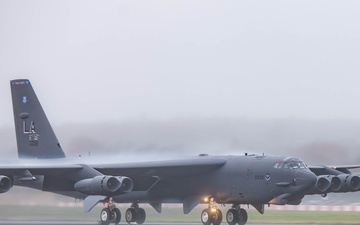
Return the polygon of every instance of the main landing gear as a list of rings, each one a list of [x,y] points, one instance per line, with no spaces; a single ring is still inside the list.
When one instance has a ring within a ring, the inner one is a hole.
[[[226,215],[226,219],[229,225],[236,225],[234,224],[242,225],[246,224],[248,217],[246,210],[239,207],[241,206],[238,205],[233,205],[231,209],[228,210]]]
[[[125,218],[128,224],[143,224],[145,221],[146,217],[146,213],[144,209],[143,208],[139,208],[139,206],[137,203],[133,203],[130,208],[127,209],[125,214]]]
[[[115,205],[112,198],[108,198],[107,206],[101,210],[100,217],[101,225],[109,225],[110,223],[119,224],[121,220],[121,213],[119,209]],[[223,219],[223,215],[220,209],[218,209],[216,205],[211,198],[208,208],[203,210],[201,214],[201,220],[204,225],[220,225]],[[246,210],[242,209],[238,204],[235,204],[227,211],[226,216],[226,220],[229,225],[245,225],[247,221],[248,217]],[[125,219],[128,224],[136,224],[140,225],[144,223],[146,218],[146,213],[144,209],[139,207],[139,203],[133,203],[130,208],[127,209],[125,213]]]
[[[208,208],[203,210],[201,214],[201,220],[203,224],[204,225],[220,225],[222,221],[223,217],[221,210],[219,210],[215,204],[211,201]],[[245,225],[247,221],[248,217],[246,210],[239,207],[241,206],[238,205],[234,205],[229,209],[226,214],[226,221],[227,221],[229,225],[237,225],[235,224],[241,225]]]
[[[107,207],[106,207],[101,210],[100,217],[101,225],[107,225],[111,223],[115,223],[115,225],[119,224],[121,219],[121,214],[120,210],[116,207],[111,197],[108,201],[107,203]],[[144,209],[139,207],[138,203],[133,203],[130,208],[127,209],[125,215],[126,222],[129,224],[138,224],[140,225],[144,223],[146,218],[146,213]]]
[[[220,210],[217,208],[206,208],[208,209],[204,209],[201,214],[201,220],[203,224],[204,225],[209,225],[211,224],[216,225],[220,225],[223,219],[221,210]]]
[[[106,207],[101,210],[100,217],[101,225],[107,225],[114,221],[115,225],[119,224],[119,223],[121,219],[121,213],[119,209],[117,208],[116,207],[111,197],[109,200]]]
[[[203,224],[204,225],[209,225],[211,224],[216,225],[220,225],[222,221],[223,218],[221,210],[218,209],[215,202],[213,198],[210,198],[209,200],[209,204],[208,208],[203,210],[201,214],[201,220]]]

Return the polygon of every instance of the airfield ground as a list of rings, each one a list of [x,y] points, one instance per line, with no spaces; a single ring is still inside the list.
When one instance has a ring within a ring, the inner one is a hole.
[[[254,210],[248,210],[249,218],[248,223],[267,223],[278,224],[282,223],[305,224],[360,224],[360,212],[334,212],[312,211],[282,211],[268,210],[263,216]],[[0,220],[54,220],[77,221],[98,221],[100,211],[102,207],[95,207],[90,213],[84,214],[81,207],[60,207],[38,206],[10,206],[0,205]],[[203,207],[198,207],[189,214],[183,216],[181,208],[164,208],[162,214],[159,214],[150,208],[146,208],[147,216],[147,222],[180,222],[185,223],[200,222],[200,213]],[[124,214],[126,207],[124,206],[119,206],[120,210]],[[226,208],[223,208],[222,210],[225,215]],[[225,225],[225,218],[223,221]]]

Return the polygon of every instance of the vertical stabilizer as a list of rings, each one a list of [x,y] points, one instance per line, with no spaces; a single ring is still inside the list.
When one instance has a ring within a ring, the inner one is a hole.
[[[46,116],[29,80],[23,79],[10,81],[14,114],[15,126],[19,159],[20,158],[64,158],[65,155]]]

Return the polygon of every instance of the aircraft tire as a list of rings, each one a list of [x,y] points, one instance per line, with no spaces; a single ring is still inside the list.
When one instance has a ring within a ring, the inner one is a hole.
[[[132,223],[136,221],[136,216],[137,218],[136,212],[134,208],[128,208],[125,213],[125,219],[128,224]]]
[[[212,217],[210,213],[210,209],[204,209],[201,214],[201,220],[203,224],[204,225],[210,225],[212,222]]]
[[[103,208],[100,214],[100,217],[101,225],[108,225],[110,223],[111,219],[111,213],[109,209],[107,208]]]
[[[241,208],[239,212],[239,220],[238,224],[240,225],[244,225],[246,224],[248,219],[248,215],[246,211],[246,210]]]
[[[220,225],[221,223],[223,218],[221,210],[217,209],[216,212],[213,213],[212,217],[212,221],[213,225]]]
[[[136,223],[140,225],[144,223],[146,219],[146,213],[144,209],[143,208],[139,208],[137,212],[136,213]]]
[[[239,222],[239,213],[235,208],[234,210],[233,208],[228,210],[226,216],[226,220],[229,225],[234,225]]]
[[[118,208],[114,208],[113,211],[113,219],[115,223],[115,225],[119,224],[121,220],[121,213],[119,209]]]

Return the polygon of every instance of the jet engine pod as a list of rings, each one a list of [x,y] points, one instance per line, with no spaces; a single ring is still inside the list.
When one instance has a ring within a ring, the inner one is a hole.
[[[343,190],[345,186],[345,180],[347,179],[348,175],[349,174],[339,174],[341,175],[334,176],[332,177],[331,182],[331,190],[335,192],[337,192]]]
[[[330,179],[332,178],[330,177],[326,175],[327,176],[319,176],[317,177],[316,188],[320,193],[324,193],[325,192],[330,188],[331,184]]]
[[[120,180],[121,185],[120,189],[125,193],[132,191],[133,187],[133,182],[130,178],[126,177],[122,176],[124,177],[118,177],[119,182]]]
[[[349,175],[346,180],[346,187],[350,189],[352,191],[358,191],[360,188],[360,176],[355,174],[356,175]]]
[[[84,179],[79,181],[74,185],[74,189],[82,193],[93,195],[100,195],[119,194],[131,191],[133,187],[133,183],[131,179],[127,177],[118,177],[101,175],[93,178]]]
[[[1,175],[0,176],[0,193],[4,193],[8,191],[9,191],[12,186],[12,183],[9,177]]]

